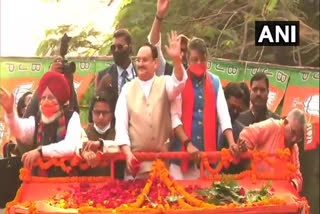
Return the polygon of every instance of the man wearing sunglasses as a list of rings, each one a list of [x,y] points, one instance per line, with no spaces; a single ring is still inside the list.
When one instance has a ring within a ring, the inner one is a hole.
[[[291,181],[294,187],[300,192],[302,188],[302,184],[303,180],[300,170],[299,151],[298,144],[302,143],[303,139],[306,121],[304,115],[303,111],[298,109],[294,109],[289,112],[287,117],[283,120],[278,120],[271,118],[261,122],[253,124],[248,127],[244,128],[239,137],[239,141],[237,145],[242,152],[246,151],[247,149],[252,150],[264,151],[268,153],[276,153],[278,149],[282,149],[289,148],[291,152],[292,161],[296,167],[296,176]],[[258,166],[260,171],[268,171],[272,170],[276,174],[276,170],[280,171],[282,166],[275,166],[280,169],[270,169],[271,166],[265,165]]]
[[[171,75],[173,71],[173,66],[167,62],[166,61],[163,55],[161,48],[161,39],[162,23],[167,12],[170,6],[170,1],[172,0],[158,0],[157,6],[157,10],[156,14],[150,33],[148,37],[149,42],[157,47],[158,52],[159,64],[157,71],[157,75]],[[188,65],[187,60],[187,54],[186,56],[189,39],[185,36],[186,35],[181,34],[177,36],[180,38],[180,47],[181,51],[182,63],[185,69],[187,69]]]
[[[111,77],[111,87],[120,94],[121,89],[125,83],[130,81],[137,76],[135,67],[130,57],[132,53],[132,39],[131,35],[128,30],[124,29],[119,29],[114,33],[113,38],[113,43],[111,46],[111,52],[113,56],[114,64],[104,70],[99,72],[96,80],[96,92],[101,87],[107,87],[102,85],[110,82],[109,80]]]

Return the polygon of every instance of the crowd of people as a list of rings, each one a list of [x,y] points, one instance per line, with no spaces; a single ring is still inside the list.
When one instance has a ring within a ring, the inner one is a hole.
[[[279,149],[289,148],[292,152],[292,159],[298,170],[292,184],[299,192],[303,184],[300,169],[298,144],[302,142],[304,134],[305,120],[304,114],[301,110],[293,109],[286,118],[281,119],[279,115],[270,111],[267,107],[269,88],[269,78],[263,73],[254,74],[250,82],[250,90],[246,83],[232,82],[223,87],[219,77],[209,72],[207,66],[209,57],[205,41],[199,38],[190,38],[173,31],[168,36],[168,46],[164,47],[172,63],[168,63],[162,52],[161,35],[163,20],[170,6],[170,0],[158,0],[157,11],[147,42],[138,50],[135,62],[131,60],[132,50],[132,37],[127,29],[119,29],[114,33],[111,48],[114,64],[97,74],[95,91],[89,110],[89,124],[85,129],[81,126],[78,103],[69,76],[64,73],[62,60],[57,59],[50,70],[41,79],[38,88],[31,98],[29,93],[23,97],[17,114],[14,108],[14,96],[4,89],[0,88],[1,105],[6,113],[6,121],[12,134],[17,140],[13,152],[21,156],[25,167],[32,168],[39,157],[47,158],[77,155],[89,163],[93,168],[85,172],[74,172],[79,174],[102,175],[110,175],[110,169],[103,167],[97,167],[97,151],[112,155],[122,152],[126,155],[126,161],[116,163],[117,179],[146,178],[151,169],[152,162],[143,161],[138,171],[134,163],[139,162],[133,152],[149,152],[188,151],[192,156],[194,161],[174,160],[168,163],[171,175],[176,179],[197,179],[200,175],[199,165],[200,151],[217,151],[228,147],[236,157],[249,150],[261,150],[274,153]],[[232,167],[237,172],[248,168],[248,164],[243,162]],[[46,173],[34,168],[33,173],[41,176]],[[70,103],[77,104],[70,107]]]

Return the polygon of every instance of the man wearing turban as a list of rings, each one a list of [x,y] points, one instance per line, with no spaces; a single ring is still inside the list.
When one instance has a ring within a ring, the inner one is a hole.
[[[70,156],[78,153],[82,147],[83,138],[83,130],[81,126],[79,114],[75,111],[70,113],[67,109],[72,90],[66,77],[61,73],[53,71],[49,71],[44,75],[40,81],[38,90],[39,106],[39,113],[35,116],[31,116],[27,118],[19,118],[14,110],[14,99],[13,95],[8,93],[5,89],[0,88],[1,105],[6,112],[6,119],[13,136],[25,144],[31,145],[34,149],[25,153],[22,157],[25,167],[31,168],[39,157],[42,156],[47,158],[52,157]]]

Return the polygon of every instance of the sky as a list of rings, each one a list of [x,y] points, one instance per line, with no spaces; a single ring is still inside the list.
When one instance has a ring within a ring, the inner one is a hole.
[[[57,4],[56,0],[0,0],[0,56],[21,56],[26,57],[35,56],[36,49],[40,43],[45,37],[45,30],[53,28],[63,24],[72,24],[84,27],[85,26],[90,23],[94,23],[95,28],[106,33],[112,33],[114,20],[118,10],[121,0],[116,0],[111,6],[107,6],[108,0],[61,0]]]

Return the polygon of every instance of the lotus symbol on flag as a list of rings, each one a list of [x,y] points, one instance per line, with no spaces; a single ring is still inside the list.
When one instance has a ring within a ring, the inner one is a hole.
[[[277,97],[277,93],[275,92],[269,91],[267,103],[267,107],[270,108],[273,106],[274,102],[275,101]]]
[[[19,100],[23,95],[25,93],[29,91],[33,91],[32,90],[34,83],[35,82],[31,82],[31,83],[20,84],[17,88],[15,88],[13,93],[14,95],[15,101],[15,105],[17,105]]]
[[[320,117],[319,110],[319,95],[314,95],[309,97],[308,97],[304,103],[304,110],[307,114]]]

